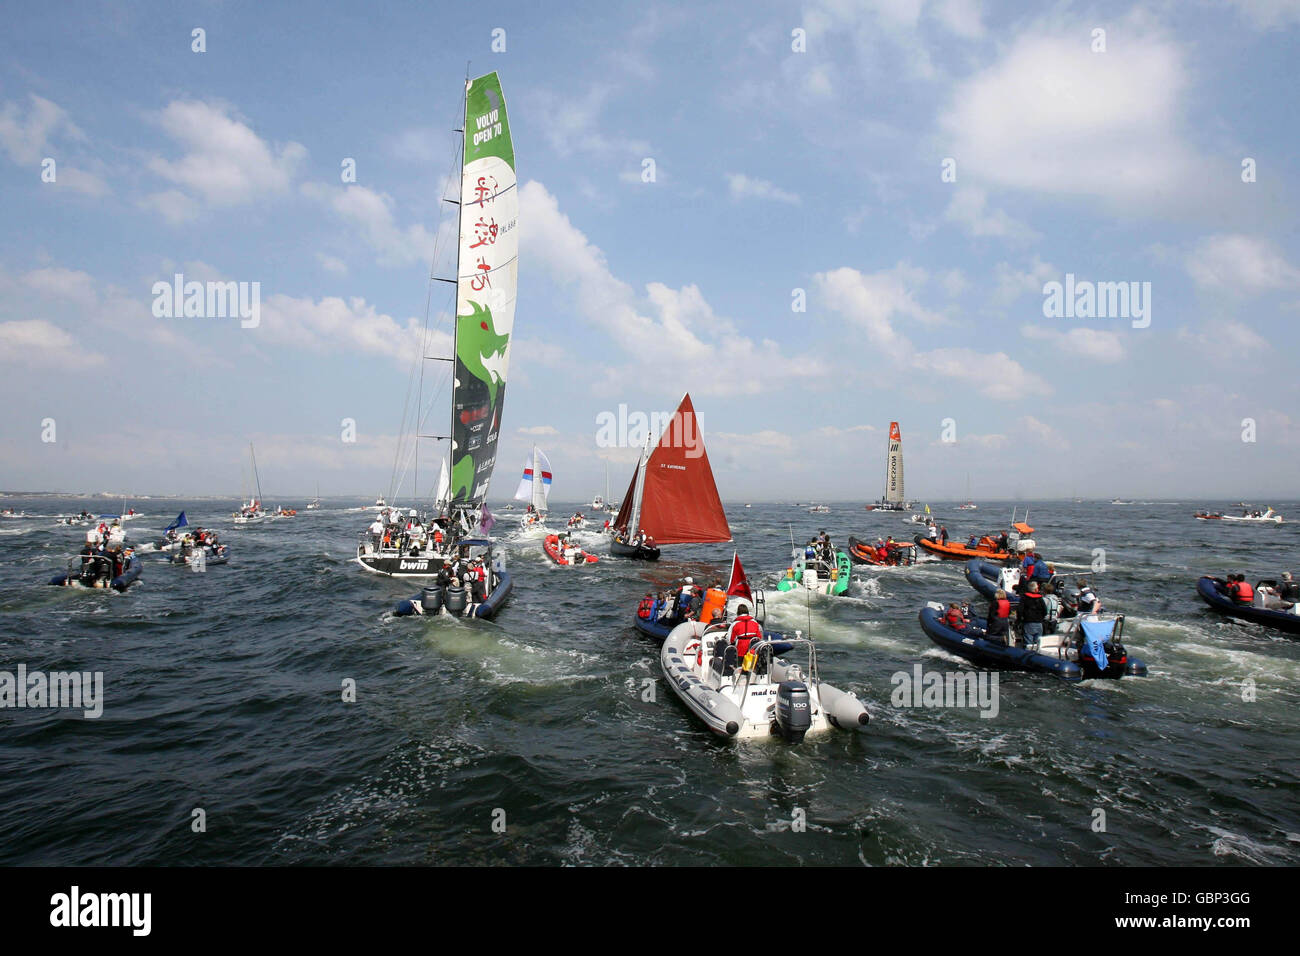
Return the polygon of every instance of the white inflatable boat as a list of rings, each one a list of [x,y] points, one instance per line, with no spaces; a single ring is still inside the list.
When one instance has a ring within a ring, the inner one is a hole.
[[[661,650],[661,666],[670,686],[687,707],[718,736],[736,738],[763,738],[778,736],[789,742],[800,742],[806,734],[821,733],[832,727],[855,731],[866,726],[870,718],[865,707],[855,696],[818,680],[814,643],[796,633],[794,639],[771,633],[751,647],[743,659],[738,659],[735,647],[727,643],[725,627],[709,630],[703,622],[687,621],[672,629]],[[789,662],[778,655],[796,656],[807,661],[804,665]]]

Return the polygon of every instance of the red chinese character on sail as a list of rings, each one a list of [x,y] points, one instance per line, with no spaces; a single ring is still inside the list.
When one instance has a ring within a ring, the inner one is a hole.
[[[489,274],[492,268],[485,260],[485,257],[480,256],[475,268],[482,271],[482,275],[471,279],[470,285],[474,291],[479,292],[491,287],[490,282]]]
[[[494,244],[498,233],[498,227],[494,219],[486,221],[481,216],[478,222],[474,223],[472,227],[479,241],[470,245],[470,249],[489,244]]]
[[[486,202],[493,201],[496,197],[498,183],[494,176],[480,176],[477,181],[474,191],[476,195],[475,203],[481,206]],[[491,186],[487,185],[490,180]]]

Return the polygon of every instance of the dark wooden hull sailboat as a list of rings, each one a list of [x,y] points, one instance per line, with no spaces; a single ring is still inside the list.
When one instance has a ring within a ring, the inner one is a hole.
[[[660,557],[662,546],[672,544],[729,542],[731,536],[690,397],[686,394],[656,446],[648,455],[643,452],[612,526],[614,536],[609,550],[613,556],[652,561]]]

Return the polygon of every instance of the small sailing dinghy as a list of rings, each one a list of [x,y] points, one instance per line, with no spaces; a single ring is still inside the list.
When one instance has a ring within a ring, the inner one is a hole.
[[[686,393],[652,452],[643,450],[617,515],[612,523],[611,555],[652,561],[659,559],[661,546],[672,544],[729,542],[731,534],[718,492],[690,396]]]
[[[260,485],[260,476],[258,472],[253,444],[250,441],[250,455],[257,493],[257,497],[245,502],[239,512],[234,513],[233,520],[235,524],[244,525],[258,523],[270,517],[269,513],[262,508],[262,493]]]
[[[531,453],[524,463],[522,476],[515,494],[515,500],[529,502],[526,512],[521,519],[521,529],[539,528],[544,526],[548,511],[548,500],[553,478],[550,464],[544,453],[534,444]]]

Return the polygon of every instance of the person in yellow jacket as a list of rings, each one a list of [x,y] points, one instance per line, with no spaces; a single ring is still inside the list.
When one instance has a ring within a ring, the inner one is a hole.
[[[699,622],[709,623],[713,620],[713,611],[722,609],[725,617],[726,596],[719,581],[715,581],[708,589],[698,617]]]

